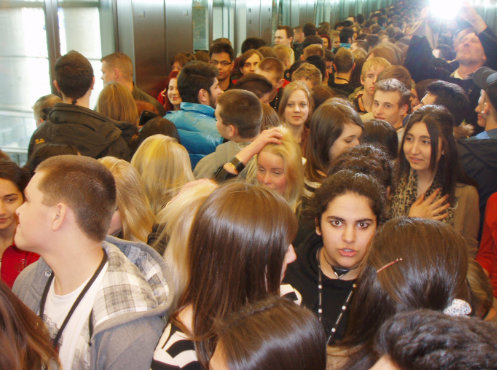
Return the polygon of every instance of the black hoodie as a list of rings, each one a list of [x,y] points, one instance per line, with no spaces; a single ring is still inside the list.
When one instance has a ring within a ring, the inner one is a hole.
[[[321,237],[313,232],[301,245],[296,248],[297,260],[288,266],[284,282],[292,285],[302,296],[302,304],[311,310],[317,315],[318,311],[318,266],[316,257],[318,252],[323,245]],[[337,319],[343,305],[350,291],[355,280],[348,281],[328,278],[323,273],[323,325],[328,336]],[[342,339],[345,332],[348,317],[347,313],[350,309],[350,302],[337,330],[334,340]]]
[[[33,134],[31,138],[28,150],[28,157],[32,154],[37,147],[46,143],[73,145],[83,155],[98,158],[106,156],[112,156],[126,160],[130,160],[130,148],[122,137],[120,129],[116,126],[116,122],[92,110],[80,106],[62,103],[57,103],[50,112],[47,119]]]

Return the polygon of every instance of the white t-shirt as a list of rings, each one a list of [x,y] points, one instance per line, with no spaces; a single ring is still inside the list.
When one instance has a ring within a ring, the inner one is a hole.
[[[59,357],[63,369],[71,369],[76,347],[84,325],[88,325],[88,320],[95,300],[96,294],[99,291],[102,279],[107,269],[108,263],[106,263],[96,279],[84,296],[73,313],[63,332],[59,342],[60,344]],[[90,279],[91,277],[73,291],[65,295],[57,295],[54,291],[54,278],[48,292],[45,306],[43,319],[53,340],[56,336],[58,331],[75,301]]]

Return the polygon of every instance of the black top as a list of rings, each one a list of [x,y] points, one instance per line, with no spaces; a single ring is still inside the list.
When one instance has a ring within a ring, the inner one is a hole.
[[[296,249],[297,261],[289,265],[285,277],[284,282],[292,285],[302,296],[302,304],[311,310],[317,315],[318,311],[318,273],[317,254],[319,249],[323,246],[321,237],[313,233]],[[355,280],[349,280],[347,281],[327,278],[323,273],[323,325],[328,336],[338,317],[342,306],[351,290]],[[334,339],[338,340],[343,338],[348,320],[348,307],[344,317],[341,321],[337,329]]]

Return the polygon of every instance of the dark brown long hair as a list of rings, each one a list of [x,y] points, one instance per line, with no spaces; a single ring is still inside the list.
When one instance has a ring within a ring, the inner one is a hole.
[[[374,338],[381,325],[396,313],[423,308],[439,311],[443,311],[456,298],[463,299],[469,302],[470,293],[466,278],[468,266],[468,252],[464,238],[451,226],[435,220],[400,217],[388,221],[376,235],[368,257],[367,264],[359,279],[359,285],[351,306],[349,326],[344,339],[339,345],[353,350],[344,368],[351,369],[369,368],[378,359],[373,347]],[[377,271],[391,262],[395,262],[382,270]],[[403,259],[395,263],[398,258]]]
[[[187,245],[190,275],[186,290],[179,302],[180,309],[190,304],[193,306],[193,337],[196,343],[197,357],[205,368],[214,350],[216,337],[213,323],[240,309],[244,305],[279,293],[283,262],[288,248],[296,233],[297,224],[295,216],[283,197],[264,187],[238,182],[233,182],[224,185],[215,190],[200,207],[194,220]]]
[[[476,185],[464,172],[460,164],[455,140],[453,134],[453,118],[449,111],[443,106],[428,105],[422,107],[412,114],[407,123],[404,135],[401,142],[396,183],[400,183],[400,179],[409,175],[410,165],[406,158],[403,148],[406,136],[414,124],[420,122],[425,123],[427,129],[430,137],[431,147],[430,170],[438,172],[436,176],[440,179],[442,188],[442,195],[448,194],[450,203],[453,205],[455,201],[455,189],[457,182],[463,183],[471,185]],[[438,141],[440,137],[442,144],[442,151],[443,153],[437,165],[438,147]]]
[[[48,332],[42,320],[38,317],[16,297],[3,281],[0,282],[0,368],[13,370],[50,368],[50,365],[58,363],[58,356],[50,341]]]
[[[339,98],[333,98],[321,104],[311,117],[310,124],[310,133],[308,138],[306,151],[307,159],[304,170],[306,178],[312,181],[323,181],[333,158],[331,158],[329,153],[332,146],[342,133],[345,125],[350,123],[355,124],[362,128],[365,128],[358,114],[349,103]]]
[[[326,369],[326,338],[323,327],[316,317],[309,309],[299,306],[284,298],[274,296],[243,308],[240,312],[231,315],[226,321],[219,324],[219,340],[217,350],[223,353],[230,370],[249,370],[272,369],[301,370],[309,369],[322,370]]]

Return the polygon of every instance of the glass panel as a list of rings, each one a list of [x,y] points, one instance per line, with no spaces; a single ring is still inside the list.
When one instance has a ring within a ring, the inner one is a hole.
[[[213,32],[212,39],[214,40],[221,37],[228,38],[234,45],[234,30],[235,4],[235,0],[217,0],[213,2],[213,17],[212,15],[213,23]]]
[[[48,53],[46,43],[45,16],[41,5],[37,6],[30,2],[32,7],[0,8],[0,65],[0,116],[0,148],[9,154],[13,160],[23,163],[26,159],[25,153],[32,131],[36,128],[31,107],[38,98],[51,92],[49,74]]]
[[[193,36],[193,47],[194,51],[199,50],[209,50],[209,40],[208,36],[209,34],[208,11],[208,0],[194,0],[192,7],[193,7],[192,12]]]
[[[95,83],[90,100],[90,107],[95,107],[100,93],[103,88],[103,84],[101,78],[101,59],[102,57],[100,35],[100,17],[98,7],[67,7],[63,4],[58,10],[59,30],[61,56],[71,50],[75,50],[79,52],[89,59],[94,71],[95,79]]]

